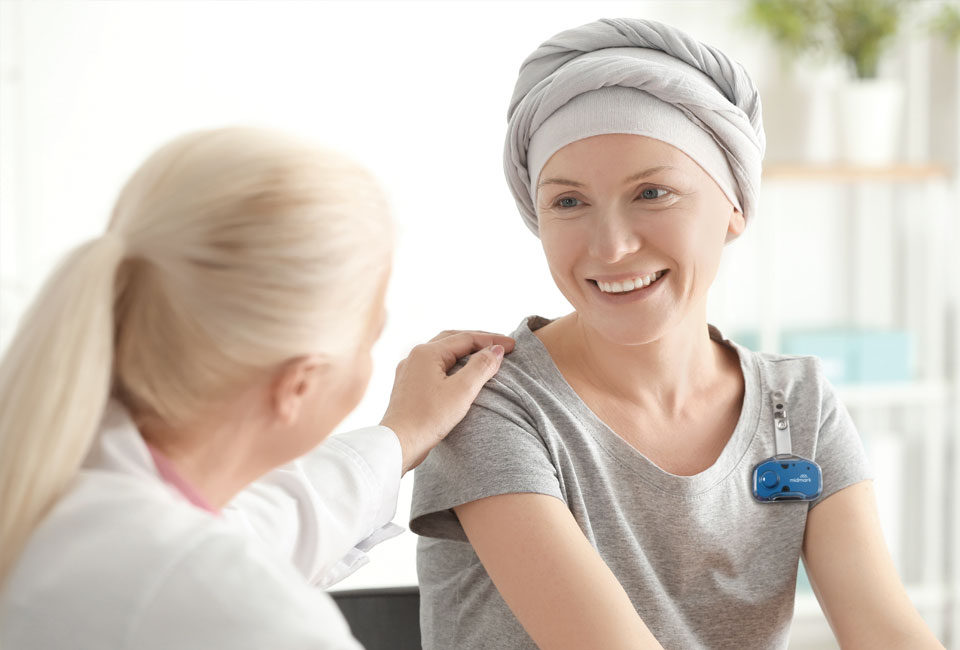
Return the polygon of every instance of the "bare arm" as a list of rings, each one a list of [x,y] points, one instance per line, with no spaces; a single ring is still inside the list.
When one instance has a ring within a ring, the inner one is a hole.
[[[537,494],[508,494],[481,499],[455,508],[459,520],[485,568],[502,596],[525,629],[542,650],[581,650],[585,648],[603,648],[607,650],[663,650],[643,622],[619,582],[583,534],[566,505],[554,497]]]
[[[839,643],[844,650],[872,649],[899,650],[944,649],[920,616],[909,599],[885,544],[878,516],[873,486],[870,481],[862,481],[837,492],[811,510],[807,522],[803,545],[804,563],[815,593]]]

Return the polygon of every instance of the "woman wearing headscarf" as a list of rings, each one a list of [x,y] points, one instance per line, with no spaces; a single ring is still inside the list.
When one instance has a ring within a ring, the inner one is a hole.
[[[7,650],[212,649],[359,649],[337,607],[321,589],[361,566],[370,547],[391,536],[400,475],[416,466],[458,420],[514,342],[482,332],[446,332],[418,347],[399,365],[392,398],[380,426],[349,433],[316,448],[358,403],[371,375],[371,348],[385,323],[384,299],[392,258],[392,227],[382,192],[369,172],[345,157],[271,130],[235,128],[190,133],[162,147],[141,166],[122,190],[106,233],[76,248],[49,279],[19,327],[0,366],[0,646]],[[445,371],[472,351],[470,362],[452,377]]]
[[[869,468],[857,431],[815,358],[755,353],[726,338],[706,320],[706,302],[724,247],[756,218],[764,144],[759,93],[744,69],[721,52],[669,26],[646,20],[602,20],[560,33],[544,43],[523,63],[509,107],[503,166],[524,223],[540,238],[553,279],[575,310],[563,318],[526,317],[514,334],[518,346],[458,426],[417,471],[410,527],[421,536],[418,554],[425,650],[637,648],[768,650],[787,646],[800,558],[842,647],[942,648],[913,608],[882,540]]]

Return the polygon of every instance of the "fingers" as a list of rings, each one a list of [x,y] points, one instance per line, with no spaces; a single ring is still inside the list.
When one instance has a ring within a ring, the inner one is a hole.
[[[459,332],[455,330],[444,330],[428,341],[432,343],[452,335]]]
[[[460,358],[474,352],[496,345],[502,346],[507,354],[514,349],[515,342],[512,338],[496,334],[481,332],[458,332],[441,339],[432,342],[426,346],[435,349],[438,353],[445,370],[449,370],[456,362]]]
[[[484,384],[498,372],[505,352],[504,346],[496,344],[472,355],[466,365],[457,373],[450,378],[451,382],[457,385],[457,389],[461,396],[469,399],[470,404],[476,398]]]
[[[493,337],[499,339],[509,339],[512,343],[512,339],[496,333],[482,330],[444,330],[431,339],[430,339],[429,343],[433,343],[455,336],[466,334],[472,335]],[[506,350],[508,352],[512,351],[512,347]],[[489,347],[489,345],[485,345],[481,347]]]
[[[444,330],[438,334],[429,341],[430,343],[435,342],[453,335],[457,334],[461,332],[460,330]]]

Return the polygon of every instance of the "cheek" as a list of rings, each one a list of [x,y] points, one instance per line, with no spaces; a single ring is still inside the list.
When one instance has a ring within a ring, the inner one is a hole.
[[[372,374],[372,360],[369,354],[357,356],[350,365],[345,369],[336,385],[327,396],[327,404],[330,409],[335,412],[335,417],[338,421],[343,419],[359,404],[365,393]]]
[[[339,378],[328,386],[324,387],[313,403],[315,421],[331,421],[331,429],[350,413],[359,404],[365,393],[372,374],[372,356],[368,353],[359,356],[339,373]]]
[[[361,400],[367,389],[372,373],[372,357],[370,353],[366,353],[357,360],[356,371],[347,389],[347,393],[344,397],[345,406],[349,402],[349,407],[348,411],[353,409]]]
[[[724,246],[727,226],[727,217],[716,213],[702,215],[698,221],[699,227],[691,229],[684,235],[682,245],[687,264],[694,269],[696,284],[700,286],[700,290],[704,291],[711,285],[717,273]]]
[[[582,236],[573,232],[574,228],[565,228],[553,226],[549,226],[540,230],[541,244],[549,267],[555,276],[560,277],[569,274],[579,255],[581,243],[585,240]]]

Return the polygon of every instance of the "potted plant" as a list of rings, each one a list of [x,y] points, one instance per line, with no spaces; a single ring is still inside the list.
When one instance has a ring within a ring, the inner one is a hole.
[[[955,49],[960,47],[960,5],[947,4],[942,7],[939,13],[934,16],[927,25],[933,35],[941,38],[947,46]]]
[[[787,163],[827,163],[836,159],[834,109],[830,95],[823,92],[826,81],[814,77],[822,76],[827,36],[825,7],[822,0],[748,0],[744,17],[749,26],[766,34],[778,52],[778,66],[769,78],[759,80],[764,110],[764,124],[767,137],[767,161]]]
[[[751,25],[767,33],[779,50],[780,69],[783,74],[792,74],[796,59],[811,51],[822,49],[822,26],[824,14],[822,2],[814,0],[749,0],[747,7],[746,18]]]
[[[852,74],[849,82],[840,89],[838,107],[841,158],[848,163],[868,165],[888,164],[897,159],[902,134],[903,88],[899,80],[879,77],[878,70],[881,59],[894,42],[904,10],[904,2],[900,0],[824,0],[826,19],[834,48],[845,60]]]

